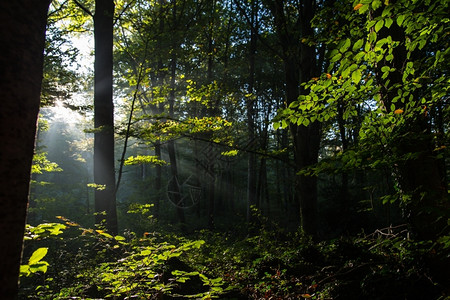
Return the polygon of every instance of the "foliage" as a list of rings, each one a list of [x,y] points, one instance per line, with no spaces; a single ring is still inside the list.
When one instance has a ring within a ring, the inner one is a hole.
[[[129,157],[125,160],[124,165],[129,165],[144,164],[148,164],[163,165],[168,164],[163,160],[157,158],[159,157],[153,156],[147,156],[137,155],[136,157],[132,156]]]
[[[212,277],[204,270],[196,271],[183,261],[183,256],[190,252],[199,250],[205,242],[201,240],[188,240],[184,238],[176,238],[176,245],[160,241],[162,237],[156,234],[152,235],[147,233],[141,238],[136,237],[133,233],[129,232],[124,236],[113,236],[100,229],[83,228],[78,224],[63,217],[58,217],[66,224],[42,224],[36,227],[28,226],[28,239],[38,240],[42,243],[41,238],[62,234],[61,229],[68,228],[69,235],[58,240],[49,247],[41,247],[34,251],[27,265],[21,267],[22,274],[28,276],[33,273],[41,272],[46,273],[46,277],[31,279],[37,282],[44,280],[45,284],[36,286],[34,291],[28,290],[27,298],[39,297],[39,299],[64,299],[68,297],[96,297],[109,298],[138,297],[148,299],[156,298],[164,294],[176,297],[209,299],[215,298],[227,290],[225,282],[219,277]],[[49,263],[41,260],[50,251],[52,256],[47,255]]]
[[[38,264],[41,272],[46,267],[47,273],[22,278],[22,296],[28,299],[108,298],[120,298],[135,297],[145,299],[157,299],[162,296],[202,299],[220,298],[257,299],[317,299],[362,298],[367,299],[408,298],[445,299],[448,282],[448,238],[437,242],[411,240],[406,225],[392,226],[355,237],[348,237],[315,243],[300,233],[287,233],[255,211],[258,221],[263,227],[252,236],[244,236],[238,226],[227,233],[216,233],[209,231],[196,232],[194,240],[168,233],[147,232],[140,238],[130,231],[116,237],[103,231],[85,228],[66,218],[59,217],[65,224],[51,223],[29,228],[30,243],[42,243],[41,237],[60,236],[51,246],[40,247],[30,260],[30,265]],[[40,260],[47,252],[48,265]]]
[[[419,297],[433,299],[445,299],[445,287],[448,283],[447,259],[448,251],[443,251],[444,243],[420,242],[407,239],[405,225],[378,230],[371,234],[353,238],[343,238],[315,243],[300,234],[287,234],[280,231],[261,231],[257,236],[241,239],[232,234],[215,234],[207,231],[200,234],[207,241],[201,253],[197,253],[189,259],[202,264],[215,271],[216,276],[221,276],[236,289],[227,296],[251,299],[349,299],[394,299]]]
[[[48,248],[37,248],[39,249],[35,250],[31,256],[28,261],[28,264],[20,266],[20,276],[29,276],[34,273],[41,272],[46,273],[47,271],[48,266],[48,262],[42,260],[45,256],[47,254]]]
[[[47,173],[41,176],[57,184],[43,188],[30,211],[47,210],[40,218],[45,220],[60,214],[61,207],[71,214],[78,214],[81,225],[59,216],[65,224],[29,227],[22,270],[22,297],[31,299],[121,298],[329,299],[445,299],[448,295],[450,237],[444,231],[434,240],[416,240],[410,233],[411,225],[388,226],[405,222],[398,211],[410,205],[415,191],[401,189],[399,168],[423,159],[425,151],[415,146],[425,141],[431,149],[425,156],[441,163],[442,171],[448,174],[449,66],[448,1],[408,0],[384,1],[377,0],[345,1],[319,1],[313,24],[314,34],[293,42],[292,49],[301,48],[301,44],[317,47],[318,60],[323,59],[323,74],[307,79],[301,88],[308,91],[279,112],[271,123],[276,110],[284,105],[285,89],[272,16],[267,8],[271,1],[240,3],[236,1],[116,1],[115,67],[118,117],[128,116],[115,127],[118,143],[125,133],[130,136],[122,186],[118,194],[118,210],[123,232],[115,237],[99,227],[92,229],[80,220],[93,217],[89,203],[92,190],[106,187],[90,183],[88,164],[73,166],[66,158],[78,157],[86,163],[91,154],[58,149],[64,171],[58,178]],[[287,133],[289,125],[308,126],[319,121],[323,130],[319,164],[300,171],[301,175],[318,176],[319,182],[320,236],[334,239],[316,242],[291,228],[298,228],[299,203],[294,200],[293,168],[293,144]],[[62,22],[61,30],[90,31],[90,16],[73,1],[56,2],[55,21],[72,14],[74,22]],[[255,154],[256,205],[247,210],[249,152]],[[48,159],[43,154],[36,155],[34,173],[58,170]],[[257,35],[255,50],[255,74],[250,74],[249,47],[253,40],[252,35]],[[284,4],[288,17],[296,18],[298,1],[278,1]],[[175,212],[186,216],[182,234],[178,230]],[[69,59],[76,53],[70,47],[66,53],[56,54]],[[92,12],[93,1],[77,1]],[[178,193],[183,201],[170,201],[169,193]],[[47,78],[65,84],[55,73],[48,73]],[[63,32],[54,30],[54,39],[63,42]],[[373,234],[346,236],[362,229]],[[193,231],[205,227],[206,219],[214,230]],[[432,206],[445,219],[447,210]],[[250,118],[254,124],[253,134],[247,133]],[[254,76],[253,90],[249,92],[249,80]],[[168,153],[170,143],[176,146],[176,152]],[[401,149],[409,141],[413,141],[411,149]],[[245,213],[254,223],[244,223]],[[75,74],[67,74],[68,86]],[[65,68],[63,59],[53,61]],[[272,221],[281,218],[282,226]],[[68,130],[56,135],[68,136]],[[414,188],[422,189],[420,180]]]
[[[311,79],[303,85],[310,93],[302,95],[287,108],[279,111],[274,124],[275,128],[285,128],[291,124],[307,126],[314,121],[326,123],[334,122],[340,129],[341,139],[353,134],[353,147],[338,150],[330,156],[324,157],[318,165],[302,170],[300,174],[316,176],[323,172],[337,173],[358,170],[387,170],[393,176],[395,196],[391,194],[382,199],[383,204],[399,198],[402,205],[412,203],[412,194],[433,194],[427,188],[416,186],[408,190],[400,183],[406,176],[400,168],[427,157],[436,161],[448,156],[448,138],[442,134],[445,130],[440,124],[444,117],[448,122],[448,115],[442,112],[448,110],[449,79],[448,74],[449,48],[448,29],[450,20],[447,15],[449,1],[391,1],[370,0],[357,2],[351,8],[347,2],[336,2],[334,9],[340,10],[338,14],[330,15],[330,8],[324,8],[315,18],[314,24],[318,29],[319,35],[312,40],[322,43],[327,49],[328,69],[321,76]],[[356,119],[359,125],[352,126]],[[328,35],[329,29],[334,34]],[[340,27],[342,21],[345,26]]]
[[[24,241],[38,240],[60,235],[66,227],[64,224],[54,223],[44,223],[37,226],[26,225],[25,231]],[[37,249],[33,252],[28,260],[28,264],[22,264],[20,267],[20,276],[29,276],[35,273],[40,272],[46,273],[48,268],[49,264],[48,262],[42,260],[46,255],[49,248],[43,247]]]
[[[67,228],[68,227],[63,224],[57,223],[43,223],[36,226],[32,226],[28,224],[26,226],[25,230],[26,230],[24,238],[25,241],[32,240],[36,240],[46,238],[53,236],[57,236],[63,233],[63,230]]]
[[[32,167],[31,172],[33,174],[41,174],[44,172],[61,172],[62,170],[58,165],[58,164],[54,162],[50,162],[47,158],[47,152],[39,152],[34,155]]]

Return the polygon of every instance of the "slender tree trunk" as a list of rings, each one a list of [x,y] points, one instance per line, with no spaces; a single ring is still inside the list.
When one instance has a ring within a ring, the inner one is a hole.
[[[208,154],[206,170],[207,178],[207,184],[208,214],[208,225],[209,229],[213,230],[215,226],[215,222],[214,222],[216,206],[215,191],[216,176],[214,167],[215,163],[215,150],[212,144],[209,144],[207,147]],[[207,83],[213,83],[213,76],[214,54],[214,26],[215,16],[216,0],[213,0],[211,4],[211,12],[208,27],[209,25],[208,36],[208,44],[207,55],[208,59],[207,68]],[[207,109],[208,116],[215,116],[218,110],[219,99],[217,98],[215,99],[211,99],[211,107]],[[211,138],[211,133],[206,133],[207,139]]]
[[[186,220],[185,219],[184,208],[184,204],[181,193],[179,183],[177,162],[175,148],[175,141],[171,139],[168,143],[168,148],[170,165],[172,177],[171,191],[173,192],[173,200],[176,204],[176,210],[179,221],[183,230],[185,229]],[[177,53],[175,52],[178,47],[178,41],[175,40],[176,36],[172,36],[172,55],[170,65],[170,81],[169,104],[169,115],[172,119],[174,116],[175,94],[176,88],[176,84],[175,80],[177,64]],[[173,30],[177,29],[177,6],[176,1],[173,1],[172,10],[172,26]]]
[[[345,105],[344,101],[340,100],[338,101],[337,118],[338,124],[340,137],[342,146],[342,151],[344,152],[348,150],[349,144],[349,140],[347,136],[347,131],[345,125],[344,115],[345,109]],[[349,212],[350,207],[349,190],[349,176],[348,172],[344,170],[341,175],[341,183],[339,195],[339,199],[340,203],[339,203],[342,212]]]
[[[269,190],[267,184],[268,184],[267,177],[267,161],[266,157],[260,157],[260,168],[258,178],[258,184],[256,196],[257,201],[261,202],[261,206],[265,199],[267,205],[267,209],[270,210],[269,195]],[[265,115],[262,127],[259,133],[260,141],[260,149],[265,152],[268,150],[268,128],[270,123],[269,120],[271,114],[272,108],[269,104],[265,111]]]
[[[115,182],[114,137],[113,102],[113,25],[114,1],[110,0],[96,0],[96,12],[94,16],[95,58],[94,70],[95,74],[94,85],[94,125],[95,129],[94,140],[94,183],[102,187],[95,189],[95,200],[96,224],[100,224],[104,222],[107,230],[113,234],[117,234],[118,230],[116,207]]]
[[[45,31],[49,1],[16,0],[16,1],[0,1],[0,43],[1,47],[0,64],[0,138],[2,142],[0,146],[0,231],[2,235],[2,244],[0,248],[0,294],[3,299],[17,299],[19,269],[21,258],[23,238],[26,220],[31,166],[33,155],[39,106],[42,77]]]
[[[155,167],[155,178],[154,187],[156,192],[156,196],[154,205],[155,205],[154,211],[154,215],[157,221],[159,221],[160,213],[160,201],[162,190],[162,166],[158,164]],[[157,158],[157,159],[161,160],[162,157],[161,152],[161,145],[159,141],[156,141],[154,145],[154,153]]]
[[[184,227],[186,222],[184,212],[184,205],[179,184],[178,173],[178,169],[175,148],[175,144],[173,140],[168,142],[168,151],[169,155],[170,167],[172,177],[170,186],[170,190],[172,193],[172,200],[175,205],[176,203],[176,210],[179,222],[184,229]]]
[[[160,88],[158,92],[158,98],[162,98],[161,91],[164,84],[164,78],[165,73],[163,70],[164,67],[161,55],[163,50],[162,40],[158,38],[157,45],[158,60],[157,63],[156,78],[153,85],[154,87],[158,86]],[[160,212],[160,205],[162,194],[162,166],[158,164],[155,167],[155,176],[154,186],[156,193],[154,215],[157,220],[159,220]],[[163,34],[165,26],[164,18],[165,8],[165,0],[159,0],[160,9],[159,14],[159,34]],[[154,143],[154,153],[156,157],[160,160],[162,159],[162,149],[161,142],[157,139]],[[164,102],[159,102],[151,106],[153,109],[153,113],[159,115],[163,113],[164,109]],[[152,91],[152,95],[154,95],[154,91]],[[153,96],[152,99],[154,101]]]

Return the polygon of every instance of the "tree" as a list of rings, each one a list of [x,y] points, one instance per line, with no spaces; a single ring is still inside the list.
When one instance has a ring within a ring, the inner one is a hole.
[[[267,1],[267,5],[273,15],[274,25],[281,48],[281,57],[283,61],[285,73],[286,104],[289,106],[298,99],[300,95],[308,94],[308,90],[304,89],[300,84],[308,81],[320,72],[316,59],[317,55],[315,47],[307,43],[307,39],[313,36],[313,29],[311,24],[315,11],[315,0],[305,1]],[[293,140],[296,172],[318,163],[318,154],[320,146],[320,123],[315,120],[310,119],[302,123],[291,123],[289,127]],[[306,176],[302,174],[296,174],[296,199],[300,205],[301,223],[302,230],[308,235],[315,237],[317,233],[317,178],[313,176]]]
[[[248,154],[248,163],[247,168],[248,172],[247,185],[247,221],[252,222],[252,206],[257,206],[257,162],[257,158],[254,150],[256,143],[256,134],[255,115],[256,117],[255,108],[257,100],[255,90],[255,57],[257,49],[258,19],[258,7],[259,3],[256,1],[252,1],[251,3],[250,28],[250,38],[248,54],[249,59],[248,92],[249,96],[246,102],[247,118],[247,127],[249,142],[249,147],[251,151]]]
[[[448,89],[440,85],[442,78],[448,78],[448,68],[440,55],[432,56],[430,52],[441,53],[449,50],[441,47],[440,42],[448,47],[448,33],[441,26],[449,21],[442,21],[449,9],[449,3],[435,4],[428,7],[427,1],[418,1],[414,3],[406,1],[393,1],[389,7],[377,7],[374,1],[371,8],[377,18],[373,28],[379,35],[371,41],[375,47],[385,41],[387,46],[382,46],[388,53],[384,59],[375,58],[374,71],[376,77],[379,94],[379,102],[384,109],[386,115],[392,113],[400,115],[400,122],[392,128],[392,138],[398,145],[390,145],[391,154],[398,159],[397,166],[394,172],[402,200],[405,205],[405,215],[411,226],[412,231],[421,239],[434,239],[444,233],[449,215],[450,205],[448,199],[447,185],[438,154],[439,143],[434,136],[433,127],[434,119],[432,115],[428,116],[428,110],[432,111],[441,105],[448,93],[443,95],[441,88]],[[405,17],[393,21],[390,13]],[[424,27],[417,27],[420,23]],[[427,79],[431,71],[431,78]]]
[[[339,154],[345,170],[350,167],[376,170],[383,167],[390,171],[396,193],[383,196],[383,203],[399,203],[412,231],[421,239],[435,239],[448,231],[449,207],[446,176],[442,169],[446,143],[445,128],[439,125],[448,115],[448,105],[444,102],[448,97],[448,30],[446,14],[449,4],[445,1],[430,5],[430,1],[383,1],[374,0],[358,3],[352,9],[336,1],[336,8],[342,9],[349,28],[328,40],[329,52],[327,56],[330,62],[327,73],[310,81],[305,87],[310,88],[310,93],[301,97],[291,105],[291,109],[286,111],[290,122],[298,123],[306,119],[325,121],[339,114],[346,120],[358,114],[358,106],[363,105],[368,108],[358,132],[360,148]],[[342,103],[346,103],[345,110],[342,114]]]
[[[31,167],[33,155],[40,98],[47,13],[50,1],[41,1],[19,0],[17,1],[1,1],[0,6],[0,42],[2,46],[2,52],[0,56],[0,137],[2,141],[0,148],[0,226],[3,242],[0,251],[0,293],[4,299],[16,299],[18,290],[18,279],[27,209]]]
[[[114,1],[110,0],[97,0],[94,18],[95,54],[94,77],[94,126],[95,130],[94,141],[94,183],[96,184],[95,197],[96,224],[100,224],[105,221],[106,229],[111,233],[117,233],[118,229],[117,220],[115,186],[114,134],[113,99],[113,29]]]

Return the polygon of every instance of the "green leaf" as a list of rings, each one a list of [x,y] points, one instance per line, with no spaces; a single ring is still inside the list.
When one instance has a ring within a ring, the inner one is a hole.
[[[21,265],[20,268],[20,276],[29,276],[31,274],[30,270],[30,266],[28,265]]]
[[[364,51],[367,52],[369,52],[371,49],[371,43],[368,41],[367,41],[364,47]]]
[[[359,83],[361,79],[362,75],[360,69],[355,69],[357,70],[353,71],[352,76],[352,81],[356,83]]]
[[[364,42],[364,40],[362,39],[360,39],[354,43],[352,50],[355,51],[359,50],[362,46]]]
[[[347,38],[339,49],[340,52],[342,53],[346,52],[348,48],[349,48],[351,44],[351,40],[348,38]]]
[[[239,151],[237,150],[231,150],[227,151],[221,152],[221,155],[224,156],[230,157],[237,156],[237,155]]]
[[[390,107],[391,112],[392,111],[395,111],[395,107],[396,108],[394,103],[392,103]]]
[[[380,20],[376,23],[375,27],[375,31],[378,32],[384,25],[384,20]]]
[[[114,239],[118,241],[122,241],[125,240],[125,237],[117,235],[117,236],[114,237]]]
[[[49,265],[47,262],[42,262],[44,261],[40,262],[39,263],[30,265],[30,270],[32,273],[41,272],[46,273]]]
[[[113,236],[107,233],[102,230],[96,230],[97,233],[107,238],[112,239],[113,237]]]
[[[330,62],[332,63],[337,61],[341,59],[342,55],[343,54],[339,53],[337,54],[331,58]]]
[[[385,18],[385,26],[388,28],[390,28],[393,23],[393,20],[391,18],[387,18],[386,20]]]
[[[354,60],[357,61],[361,60],[364,56],[365,54],[365,52],[359,52],[359,53],[355,55]]]
[[[35,264],[41,260],[47,254],[48,250],[48,248],[46,248],[42,247],[44,248],[39,248],[33,252],[33,253],[29,260],[29,265],[31,265]]]
[[[397,17],[396,21],[398,26],[401,26],[406,16],[407,15],[401,15]]]
[[[129,165],[145,164],[149,164],[160,165],[160,166],[165,165],[168,163],[163,160],[160,160],[157,156],[145,155],[137,155],[136,157],[132,156],[131,156],[124,161],[124,165],[128,166]]]
[[[376,32],[373,31],[369,33],[369,42],[370,42],[374,43],[377,39],[377,35]]]
[[[372,9],[375,10],[382,6],[382,1],[380,0],[374,0],[372,3]]]
[[[368,12],[369,6],[368,4],[365,4],[358,10],[359,14],[362,14],[366,12],[367,10]]]

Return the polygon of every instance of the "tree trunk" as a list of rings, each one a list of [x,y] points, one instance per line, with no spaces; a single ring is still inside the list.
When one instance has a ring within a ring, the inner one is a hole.
[[[95,58],[94,70],[95,74],[94,85],[94,125],[95,129],[94,140],[94,183],[102,187],[95,189],[95,199],[96,225],[104,223],[105,227],[111,234],[117,234],[118,230],[116,206],[115,184],[114,135],[113,102],[113,27],[114,2],[111,0],[96,0],[96,12],[94,16]]]
[[[157,221],[159,221],[160,215],[160,201],[162,193],[162,167],[160,164],[156,164],[155,169],[155,178],[154,187],[156,192],[156,196],[154,206],[155,204],[154,212],[154,216]],[[156,141],[154,145],[154,153],[157,158],[157,159],[161,160],[162,159],[161,150],[161,145],[159,141]]]
[[[316,61],[315,49],[301,42],[301,39],[313,34],[311,26],[311,21],[314,14],[313,0],[307,0],[297,4],[297,15],[294,17],[286,15],[285,10],[286,1],[266,2],[270,9],[274,18],[276,31],[281,44],[282,52],[281,57],[284,63],[286,86],[286,104],[288,105],[297,100],[300,94],[305,94],[308,92],[300,87],[300,83],[308,81],[318,72]],[[294,158],[297,171],[317,163],[320,143],[320,124],[317,122],[313,122],[307,126],[291,124],[290,129],[293,138],[294,150]],[[300,205],[301,223],[302,229],[305,234],[315,237],[317,233],[317,178],[300,175],[296,175],[296,199]]]
[[[255,112],[255,106],[256,98],[254,86],[255,86],[255,66],[256,44],[256,33],[255,31],[257,27],[255,23],[257,18],[257,5],[256,1],[252,1],[251,6],[252,6],[251,13],[251,27],[255,29],[251,31],[250,37],[249,60],[248,94],[251,96],[247,98],[246,106],[247,110],[247,129],[249,149],[247,167],[247,222],[250,223],[254,221],[252,217],[252,206],[256,206],[257,202],[256,195],[257,181],[257,160],[255,152],[256,139]]]
[[[186,223],[184,211],[184,202],[181,194],[178,177],[178,172],[176,156],[175,149],[175,143],[173,139],[168,142],[168,148],[170,165],[172,177],[171,192],[172,190],[174,198],[173,200],[176,204],[176,210],[179,222],[182,230],[186,229],[185,227]],[[177,57],[177,53],[173,50],[170,65],[170,81],[169,104],[169,116],[174,119],[175,92],[176,90],[176,79]],[[176,1],[173,1],[172,15],[173,17],[173,29],[177,28],[177,10]],[[177,49],[179,45],[177,40],[173,39],[172,42],[172,49],[176,49]]]
[[[3,299],[17,299],[18,289],[18,279],[27,209],[31,166],[34,148],[37,120],[39,108],[42,77],[45,30],[49,1],[14,0],[16,1],[0,1],[0,42],[1,46],[0,65],[0,136],[1,142],[0,147],[0,228],[3,242],[0,248],[0,294]]]
[[[162,167],[160,164],[156,164],[155,169],[155,179],[154,186],[156,193],[154,213],[155,219],[159,221],[160,214],[160,210],[162,194]],[[163,53],[162,39],[158,39],[157,44],[157,50],[158,56],[156,76],[155,82],[153,84],[154,87],[158,86],[161,88],[163,87],[164,83],[165,72],[163,71],[164,67],[161,54]],[[165,26],[164,18],[165,8],[164,9],[165,0],[159,0],[160,9],[159,14],[159,34],[163,34]],[[154,153],[156,157],[160,160],[162,160],[161,143],[158,139],[154,143]],[[160,102],[153,105],[152,106],[153,113],[159,116],[164,110],[164,102]],[[162,97],[160,89],[157,96]],[[154,96],[154,88],[151,95]],[[152,96],[152,102],[154,102],[154,98]]]

